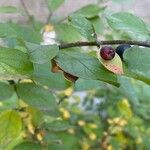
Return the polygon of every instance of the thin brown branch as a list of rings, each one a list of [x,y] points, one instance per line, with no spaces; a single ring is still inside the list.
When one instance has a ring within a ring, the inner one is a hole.
[[[25,4],[24,0],[20,0],[20,2],[22,6],[23,7],[27,17],[28,17],[29,22],[32,24],[33,28],[34,30],[35,28],[35,26],[32,19],[33,19],[31,14],[30,14],[26,5]]]
[[[65,17],[59,20],[57,23],[61,23],[68,19],[68,15],[67,17]]]
[[[150,47],[150,41],[137,41],[121,40],[113,40],[109,41],[109,40],[107,41],[102,41],[86,42],[82,42],[68,43],[60,44],[59,47],[60,49],[64,49],[73,47],[77,47],[90,46],[95,46],[100,47],[102,45],[115,45],[124,44],[135,45],[139,46]]]
[[[29,12],[28,9],[25,4],[24,1],[25,0],[20,0],[20,2],[25,11],[25,12],[29,19],[31,16]]]
[[[48,24],[53,14],[52,11],[50,11],[46,20],[46,23],[44,24]]]

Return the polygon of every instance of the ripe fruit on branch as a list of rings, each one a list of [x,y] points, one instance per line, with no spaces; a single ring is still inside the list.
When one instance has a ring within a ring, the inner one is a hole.
[[[123,61],[123,54],[125,50],[131,47],[130,45],[126,44],[121,44],[123,45],[119,45],[116,49],[116,52],[120,57]]]
[[[105,60],[112,60],[115,56],[115,50],[110,46],[103,46],[100,50],[100,56]]]

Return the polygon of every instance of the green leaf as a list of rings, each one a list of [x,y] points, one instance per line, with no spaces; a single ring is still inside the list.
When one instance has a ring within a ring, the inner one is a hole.
[[[22,136],[20,136],[15,138],[14,137],[13,141],[12,141],[8,144],[7,145],[5,149],[8,150],[13,150],[14,147],[22,142],[23,140]]]
[[[12,23],[10,23],[10,27],[14,30],[15,30],[17,37],[18,38],[20,38],[28,42],[35,43],[40,43],[42,41],[42,37],[40,33],[35,31],[31,28],[27,26],[26,28],[26,26],[22,26],[18,24]]]
[[[8,84],[4,82],[0,82],[0,100],[6,100],[10,98],[14,93],[14,91],[13,87]]]
[[[47,0],[47,4],[50,11],[54,11],[60,7],[64,2],[64,0]]]
[[[85,79],[99,80],[104,81],[118,86],[117,79],[116,75],[105,69],[100,63],[98,59],[94,57],[84,53],[80,53],[79,51],[67,51],[63,50],[59,52],[59,53],[56,57],[56,59],[55,59],[57,63],[60,67],[61,68],[65,71],[75,76]]]
[[[42,148],[40,145],[40,144],[35,143],[31,142],[33,143],[29,142],[24,142],[20,144],[19,144],[12,149],[15,150],[30,150],[28,149],[33,150],[41,150]]]
[[[31,75],[33,67],[32,64],[29,60],[29,59],[28,55],[18,50],[14,49],[5,48],[1,47],[0,50],[0,78],[2,79],[6,79],[19,78],[19,77],[21,78],[26,76]]]
[[[112,0],[112,2],[116,3],[120,3],[118,4],[123,3],[132,3],[136,0],[123,0],[125,1],[121,0]]]
[[[56,143],[60,141],[59,137],[58,137],[56,132],[52,132],[47,130],[47,132],[44,137],[43,139],[46,143],[51,145],[52,143]],[[59,132],[58,133],[59,135]],[[47,148],[47,150],[48,150],[48,149]]]
[[[4,111],[4,112],[0,114],[0,145],[3,150],[3,148],[5,149],[4,147],[15,138],[20,135],[22,127],[22,122],[20,116],[16,111],[10,110],[8,111]]]
[[[90,41],[94,41],[96,40],[96,36],[94,28],[91,22],[84,17],[85,16],[77,15],[73,15],[69,17],[69,22],[70,20],[71,25],[73,25],[82,36],[86,38]]]
[[[68,24],[64,23],[63,24],[59,24],[55,26],[55,30],[57,35],[57,37],[59,41],[68,42],[72,42],[79,41],[81,38],[80,34],[78,33],[74,27]]]
[[[80,78],[75,82],[75,90],[78,91],[82,91],[93,90],[100,87],[104,85],[104,83],[100,81],[94,80],[87,80]]]
[[[37,109],[29,106],[27,107],[26,108],[26,112],[30,114],[32,117],[32,122],[34,127],[39,128],[40,128],[44,121],[43,113]]]
[[[68,122],[63,121],[59,120],[54,120],[56,121],[49,122],[44,124],[44,128],[45,128],[51,131],[64,131],[70,128],[71,127],[68,123]]]
[[[51,71],[51,67],[49,61],[48,63],[40,64],[34,64],[34,73],[32,78],[36,83],[41,85],[46,86],[52,89],[62,90],[67,88],[70,84],[64,77],[63,73],[62,72],[58,73],[52,73]]]
[[[118,83],[119,81],[120,85],[119,89],[122,93],[124,95],[130,100],[131,100],[136,103],[138,102],[138,98],[135,90],[133,86],[133,85],[136,81],[134,79],[122,76],[119,76],[118,79]]]
[[[80,14],[87,18],[94,18],[92,17],[98,16],[101,11],[105,9],[103,8],[102,8],[97,5],[92,4],[88,4],[90,5],[87,5],[83,7],[75,12],[73,13],[77,14]]]
[[[21,83],[23,84],[18,84],[17,87],[17,93],[20,98],[21,99],[25,102],[33,107],[34,107],[42,111],[46,112],[50,112],[55,113],[57,110],[57,106],[56,101],[54,97],[49,90],[43,88],[43,87],[35,85],[36,84],[28,83]]]
[[[62,144],[57,144],[53,143],[48,145],[48,150],[60,150],[61,149],[66,150],[70,150],[72,149],[68,148],[68,145]]]
[[[132,3],[136,0],[111,0],[115,3],[120,3],[118,4],[123,3]]]
[[[41,45],[30,43],[26,43],[26,46],[29,52],[31,61],[34,63],[41,64],[48,62],[53,58],[56,56],[59,51],[59,47],[56,45]]]
[[[17,34],[15,30],[7,23],[0,23],[0,36],[1,38],[6,37],[17,37]]]
[[[42,39],[41,35],[39,34],[41,33],[36,32],[32,29],[31,29],[28,27],[24,27],[17,24],[11,23],[0,23],[0,37],[3,38],[7,37],[12,38],[20,38],[25,40],[26,41],[34,43],[40,43]]]
[[[129,99],[133,106],[132,107],[134,112],[141,117],[147,120],[150,120],[150,113],[149,106],[150,108],[150,103],[149,98],[150,100],[150,96],[149,89],[150,91],[150,86],[145,83],[131,78],[123,77],[119,77],[118,79],[121,86],[120,85],[119,89],[123,95]]]
[[[120,12],[118,13],[112,14],[112,15],[107,17],[108,25],[109,23],[110,27],[116,30],[124,30],[128,32],[131,32],[140,34],[144,34],[148,35],[149,32],[147,27],[145,23],[138,17],[133,15],[133,14],[126,12]]]
[[[0,111],[1,112],[5,111],[3,110],[8,110],[17,108],[18,106],[18,98],[15,92],[14,91],[13,95],[4,101],[1,102]]]
[[[103,32],[104,28],[104,26],[105,26],[103,21],[102,18],[98,17],[100,16],[96,16],[90,19],[90,20],[94,27],[96,33],[99,34]]]
[[[0,6],[0,13],[18,13],[19,11],[16,7],[12,6]]]
[[[140,48],[135,46],[131,48],[126,51],[125,52],[123,58],[124,56],[124,62],[123,67],[124,65],[124,71],[127,76],[131,76],[132,77],[143,81],[149,84],[150,84],[150,74],[149,70],[150,66],[150,49],[148,48]]]
[[[63,143],[64,144],[59,144],[56,148],[56,144],[54,148],[55,149],[51,149],[51,148],[50,146],[48,150],[60,150],[60,147],[64,148],[66,150],[76,150],[80,147],[78,145],[79,141],[79,137],[77,136],[73,136],[75,135],[68,134],[65,132],[59,132],[58,136]]]

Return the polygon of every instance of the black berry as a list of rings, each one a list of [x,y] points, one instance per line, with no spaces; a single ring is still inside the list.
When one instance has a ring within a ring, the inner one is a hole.
[[[116,49],[116,52],[120,57],[123,61],[123,54],[125,50],[131,47],[130,45],[126,44],[121,44],[123,45],[119,45]]]
[[[110,46],[103,46],[100,50],[100,56],[105,60],[110,60],[114,58],[115,56],[115,50]]]

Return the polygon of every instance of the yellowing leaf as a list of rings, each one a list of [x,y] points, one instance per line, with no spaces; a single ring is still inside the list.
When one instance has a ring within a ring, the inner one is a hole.
[[[10,111],[6,111],[2,113],[1,112],[0,119],[0,146],[3,146],[0,148],[4,147],[15,138],[21,134],[22,123],[21,118],[17,112],[12,110],[8,110]]]
[[[103,66],[109,70],[110,71],[116,74],[122,75],[123,73],[123,69],[122,62],[120,58],[117,53],[116,53],[114,58],[111,60],[104,60],[99,54],[98,57],[100,61],[103,65]]]

